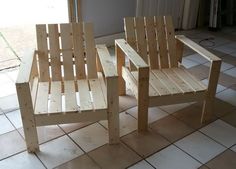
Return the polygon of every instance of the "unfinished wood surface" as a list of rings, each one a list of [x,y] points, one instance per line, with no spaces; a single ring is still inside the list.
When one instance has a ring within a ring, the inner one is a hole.
[[[134,18],[132,17],[126,17],[128,18],[124,18],[124,24],[125,34],[126,40],[133,49],[137,51],[136,37],[135,30],[135,25]],[[129,65],[131,70],[135,70],[135,68],[132,62],[129,62]]]
[[[85,23],[84,25],[84,29],[85,45],[86,58],[87,68],[88,78],[97,78],[96,61],[96,57],[95,48],[93,32],[93,27],[92,23]]]
[[[78,89],[80,101],[80,110],[83,111],[92,110],[93,108],[92,102],[90,94],[89,86],[87,85],[89,85],[87,80],[79,80],[77,81],[78,85]]]
[[[103,73],[99,73],[98,71],[98,80],[99,80],[102,91],[105,97],[105,102],[107,105],[107,86],[109,85],[106,85],[102,74]]]
[[[36,25],[36,31],[37,43],[38,57],[39,69],[40,77],[40,81],[44,81],[44,82],[49,80],[49,66],[48,49],[47,36],[46,25],[44,24],[40,25]]]
[[[177,67],[178,65],[178,59],[176,55],[176,47],[175,36],[173,24],[171,16],[164,16],[165,21],[166,33],[167,37],[168,49],[169,57],[170,67]]]
[[[90,79],[89,81],[90,87],[92,94],[94,109],[103,109],[107,108],[107,106],[104,97],[105,99],[104,93],[102,93],[102,89],[100,85],[100,83],[98,79]]]
[[[183,62],[182,61],[183,54],[184,48],[184,46],[182,42],[177,39],[176,40],[176,56],[179,63]]]
[[[48,25],[49,35],[49,39],[50,51],[51,69],[52,77],[52,81],[60,81],[62,80],[61,71],[60,51],[59,44],[59,38],[58,25],[56,24],[50,24]]]
[[[138,87],[138,82],[128,69],[129,68],[123,67],[122,68],[122,76],[126,83],[127,88],[131,90],[133,93],[136,99],[138,98],[138,90],[137,85]]]
[[[136,25],[136,32],[137,40],[138,52],[139,54],[143,59],[146,63],[150,63],[149,62],[147,54],[147,44],[145,34],[144,23],[144,19],[143,17],[139,17],[135,19]]]
[[[31,88],[31,94],[32,104],[34,108],[35,106],[36,100],[38,88],[39,78],[37,77],[36,76],[33,80]]]
[[[171,94],[167,88],[166,88],[165,84],[162,83],[155,75],[151,70],[149,77],[150,78],[149,81],[152,87],[157,91],[160,96],[165,95],[169,95]],[[149,96],[153,96],[155,95],[151,95]]]
[[[63,60],[64,76],[64,80],[74,80],[73,63],[72,49],[73,43],[72,45],[71,29],[71,25],[69,24],[60,24],[61,38],[61,45]]]
[[[159,46],[160,62],[161,68],[169,68],[168,55],[167,49],[166,36],[164,21],[164,18],[162,17],[155,17],[156,21],[157,37]]]
[[[40,82],[38,85],[38,89],[36,101],[35,108],[35,114],[41,114],[48,113],[48,100],[49,86],[49,82]]]
[[[62,89],[61,82],[55,81],[56,82],[52,82],[50,86],[50,95],[49,106],[50,104],[48,111],[50,113],[61,112],[62,110]]]
[[[85,74],[85,63],[84,59],[85,59],[84,53],[83,36],[83,24],[81,23],[72,23],[73,46],[74,52],[75,61],[76,69],[76,75],[78,79],[85,79],[86,75]]]
[[[64,87],[65,103],[65,110],[66,112],[73,111],[79,111],[78,107],[77,102],[76,96],[75,85],[74,81],[64,81]]]
[[[153,69],[158,69],[159,67],[158,50],[157,46],[158,47],[159,47],[157,43],[156,36],[155,25],[154,21],[154,17],[147,17],[145,18],[146,32],[147,40],[149,56],[149,64],[152,70]]]
[[[117,71],[118,75],[119,91],[119,95],[124,95],[126,94],[125,83],[125,82],[122,76],[122,67],[125,66],[125,56],[123,52],[117,44],[115,44],[115,53],[116,59]]]

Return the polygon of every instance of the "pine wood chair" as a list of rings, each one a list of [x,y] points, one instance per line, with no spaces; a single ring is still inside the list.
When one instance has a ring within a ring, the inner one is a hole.
[[[131,90],[137,99],[138,107],[138,131],[146,131],[148,126],[148,107],[165,105],[197,101],[204,102],[201,121],[203,123],[207,121],[212,117],[213,111],[213,106],[221,63],[221,59],[209,52],[205,49],[189,39],[182,35],[175,36],[171,16],[157,17],[140,17],[136,18],[130,17],[124,19],[126,40],[122,39],[115,40],[117,63],[117,67],[119,78],[119,95],[125,95],[125,86]],[[192,49],[211,62],[211,65],[209,75],[209,82],[208,86],[205,85],[199,80],[189,73],[187,69],[181,64],[184,44]],[[125,56],[127,56],[129,63],[128,68],[125,64]]]
[[[36,25],[37,43],[37,50],[29,50],[23,59],[20,68],[16,85],[18,97],[27,147],[29,152],[34,152],[39,150],[37,131],[35,126],[41,126],[68,123],[73,123],[89,121],[92,122],[108,119],[109,143],[114,144],[119,142],[119,126],[118,103],[118,76],[108,51],[105,45],[99,45],[95,46],[93,35],[93,27],[91,23],[73,23],[71,24],[62,24]]]

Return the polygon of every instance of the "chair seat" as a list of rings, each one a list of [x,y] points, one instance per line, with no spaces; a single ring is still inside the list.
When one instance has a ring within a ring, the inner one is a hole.
[[[161,96],[176,95],[181,94],[179,95],[194,93],[207,91],[205,90],[207,89],[206,85],[196,78],[189,73],[188,70],[183,67],[178,67],[178,68],[156,69],[150,71],[149,84],[149,96],[152,97]],[[131,73],[136,81],[138,81],[138,71],[132,71]]]
[[[69,81],[65,81],[62,83],[58,81],[46,82],[39,82],[36,97],[35,109],[34,110],[35,114],[59,113],[78,112],[83,112],[101,110],[107,109],[106,88],[103,78],[101,76],[96,79],[90,79],[86,80],[86,79],[74,81],[73,80]]]

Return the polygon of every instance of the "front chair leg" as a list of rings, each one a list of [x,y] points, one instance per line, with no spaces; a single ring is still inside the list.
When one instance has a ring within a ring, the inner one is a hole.
[[[206,123],[212,120],[214,116],[214,112],[213,114],[214,108],[214,98],[211,98],[207,97],[204,102],[203,104],[203,108],[202,112],[201,121],[202,124]]]

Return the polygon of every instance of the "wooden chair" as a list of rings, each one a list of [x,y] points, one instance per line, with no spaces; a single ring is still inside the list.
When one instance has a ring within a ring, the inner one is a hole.
[[[73,123],[89,121],[92,122],[108,119],[109,139],[109,143],[119,143],[119,126],[118,103],[118,76],[108,51],[104,44],[95,46],[93,35],[93,27],[91,23],[73,23],[71,24],[62,24],[36,25],[37,43],[37,50],[29,50],[23,59],[20,68],[16,85],[26,142],[28,151],[33,152],[39,150],[37,131],[35,126],[41,126],[68,123]]]
[[[148,107],[165,105],[197,101],[204,101],[201,122],[207,121],[212,117],[213,109],[213,105],[221,64],[221,59],[209,52],[205,49],[189,39],[182,35],[175,36],[171,16],[158,17],[140,17],[136,18],[130,17],[124,19],[126,40],[120,39],[115,41],[116,49],[118,76],[119,74],[119,95],[125,95],[125,85],[131,89],[137,100],[138,106],[138,131],[143,131],[147,130],[148,124]],[[181,63],[184,45],[192,49],[211,62],[209,77],[209,83],[207,87],[199,80],[189,73],[188,71]],[[129,66],[125,67],[125,56],[127,56],[129,60]]]

